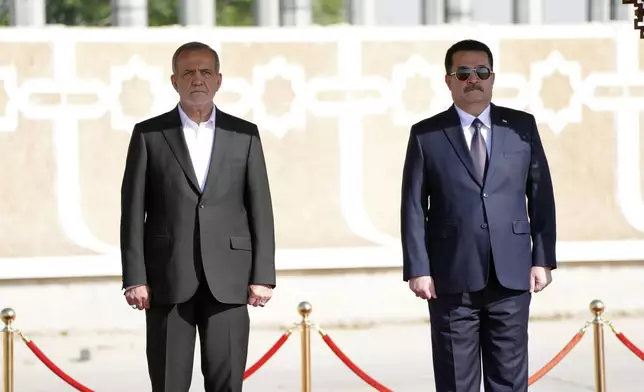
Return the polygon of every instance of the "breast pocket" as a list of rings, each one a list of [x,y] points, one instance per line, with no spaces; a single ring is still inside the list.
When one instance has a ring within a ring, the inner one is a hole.
[[[526,176],[530,166],[531,156],[531,151],[528,149],[518,149],[516,150],[507,150],[503,152],[503,158],[502,170],[505,175],[512,178],[522,178]]]
[[[508,159],[529,159],[530,157],[531,150],[529,149],[520,149],[516,150],[503,151],[503,156]]]

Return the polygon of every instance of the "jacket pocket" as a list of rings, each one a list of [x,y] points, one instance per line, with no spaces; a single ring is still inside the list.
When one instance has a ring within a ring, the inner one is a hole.
[[[250,237],[230,236],[230,245],[231,249],[245,250],[252,251],[252,242]]]
[[[530,234],[531,232],[530,222],[528,221],[520,220],[522,221],[513,221],[512,224],[512,230],[514,234]]]

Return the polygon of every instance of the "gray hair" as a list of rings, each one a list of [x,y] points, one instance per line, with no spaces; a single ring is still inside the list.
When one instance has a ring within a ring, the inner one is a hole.
[[[185,52],[189,52],[203,50],[209,51],[213,55],[214,59],[215,67],[215,71],[219,73],[220,63],[219,56],[216,51],[206,44],[200,42],[192,41],[194,42],[189,42],[182,45],[176,50],[172,58],[172,70],[173,74],[176,74],[176,63],[178,58],[181,53]]]

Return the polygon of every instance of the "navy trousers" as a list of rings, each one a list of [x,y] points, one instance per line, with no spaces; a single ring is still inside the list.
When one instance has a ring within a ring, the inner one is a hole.
[[[485,289],[477,292],[451,295],[443,295],[429,301],[433,365],[437,392],[480,392],[482,377],[485,392],[528,392],[528,324],[531,295],[529,291],[510,290],[501,286],[496,277],[493,260],[490,260],[490,269],[488,282]]]

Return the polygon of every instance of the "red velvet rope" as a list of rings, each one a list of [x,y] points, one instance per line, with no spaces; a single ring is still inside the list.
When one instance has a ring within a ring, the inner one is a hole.
[[[278,340],[258,361],[245,371],[244,376],[244,380],[248,378],[263,366],[283,345],[287,340],[290,336],[292,332],[289,330],[282,335]]]
[[[68,384],[77,390],[83,392],[93,392],[92,390],[84,386],[73,379],[54,364],[33,342],[25,339],[25,343],[30,349],[40,360],[47,367],[60,378]]]
[[[380,392],[393,392],[389,389],[376,381],[368,375],[351,361],[339,348],[328,335],[319,331],[324,341],[329,347],[344,364],[348,367],[358,376],[364,381],[375,389]]]
[[[642,360],[644,361],[644,352],[634,345],[623,333],[615,331],[615,334],[618,339],[632,352]]]
[[[34,342],[22,336],[23,340],[27,346],[46,367],[68,384],[77,390],[83,392],[94,392],[92,390],[79,383],[64,372],[49,359],[38,347]],[[278,340],[258,361],[245,371],[244,375],[244,379],[248,378],[258,370],[281,348],[291,335],[292,331],[290,330],[282,335]]]
[[[346,366],[364,381],[375,389],[380,392],[393,392],[372,378],[351,361],[334,342],[330,336],[318,329],[318,331],[327,345]],[[75,389],[82,392],[94,392],[73,379],[59,368],[31,341],[21,335],[25,343],[41,362],[60,378]],[[585,332],[585,328],[582,328],[571,340],[555,357],[542,368],[530,377],[529,381],[529,385],[531,385],[547,374],[553,368],[579,343]],[[282,335],[258,361],[245,371],[244,376],[244,380],[248,378],[263,366],[285,343],[292,333],[291,329]],[[618,332],[611,326],[612,330],[620,341],[639,358],[644,360],[644,352],[638,348],[624,335],[620,332]]]
[[[564,359],[568,354],[579,342],[585,333],[585,328],[578,332],[556,356],[544,366],[532,375],[529,377],[528,386],[533,384],[544,376]]]
[[[380,392],[392,392],[392,391],[376,381],[355,365],[339,348],[328,335],[321,331],[319,331],[324,341],[329,347],[339,358],[347,366],[357,375],[367,383]],[[585,327],[579,331],[555,357],[544,366],[532,375],[529,379],[529,385],[533,384],[544,376],[564,359],[568,354],[579,342],[583,337],[585,333],[586,327]],[[644,359],[644,354],[636,348],[640,354],[642,359]]]

